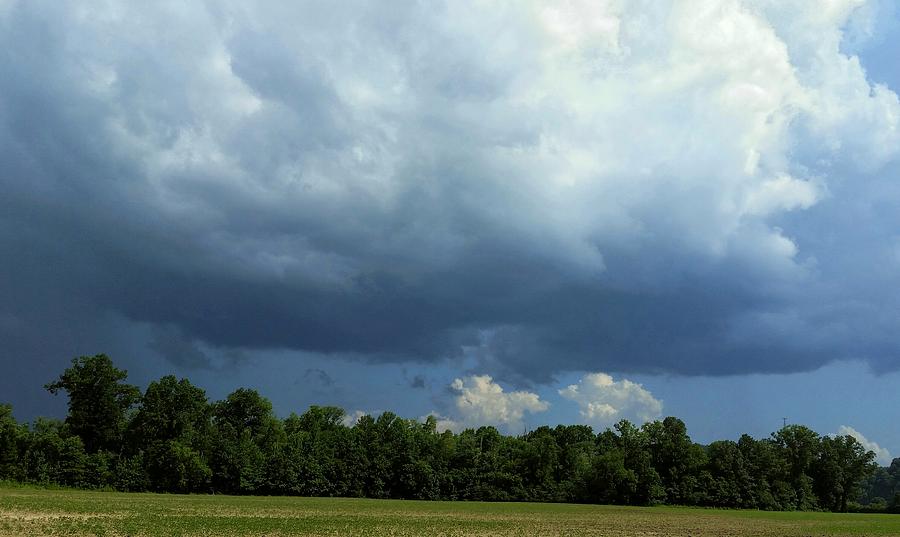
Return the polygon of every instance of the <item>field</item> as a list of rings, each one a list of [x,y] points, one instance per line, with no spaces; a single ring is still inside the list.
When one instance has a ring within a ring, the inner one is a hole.
[[[815,535],[900,536],[900,516],[814,513],[774,513],[654,507],[650,508],[546,504],[385,501],[377,500],[253,497],[190,496],[69,491],[0,486],[0,536],[46,535],[159,536],[183,535],[188,536],[364,535],[543,536],[581,535],[604,536],[811,536]]]

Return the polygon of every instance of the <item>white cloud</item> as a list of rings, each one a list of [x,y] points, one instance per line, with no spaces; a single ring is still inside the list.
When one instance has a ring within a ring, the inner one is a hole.
[[[360,418],[366,415],[373,415],[372,413],[366,412],[362,410],[355,410],[345,414],[342,420],[342,424],[347,427],[351,427],[355,426]]]
[[[843,425],[839,427],[837,435],[842,436],[848,435],[856,439],[866,450],[874,452],[876,457],[876,461],[881,465],[886,466],[891,463],[892,457],[888,449],[882,447],[877,443],[868,439],[861,433],[850,426]]]
[[[441,433],[448,430],[455,433],[459,433],[467,427],[464,424],[458,421],[442,415],[434,411],[420,418],[422,422],[429,417],[434,417],[436,421],[436,432]]]
[[[525,413],[543,412],[549,408],[549,403],[542,400],[537,394],[525,391],[507,392],[488,375],[474,375],[455,379],[450,386],[455,393],[454,406],[460,417],[458,421],[444,419],[444,426],[451,429],[455,428],[485,425],[504,427],[509,431],[518,433],[522,426]]]
[[[574,2],[545,7],[513,2],[502,8],[476,4],[395,14],[401,39],[384,40],[379,16],[365,9],[342,17],[308,17],[302,8],[254,9],[224,26],[215,13],[120,9],[112,30],[128,40],[149,37],[128,30],[131,23],[163,29],[202,19],[204,34],[180,44],[186,65],[174,64],[169,74],[184,94],[177,108],[152,108],[161,130],[176,112],[184,118],[173,139],[136,120],[142,100],[109,110],[108,126],[120,149],[146,162],[158,209],[178,218],[216,210],[200,197],[187,199],[185,183],[215,177],[220,187],[246,198],[246,202],[303,213],[365,210],[371,216],[391,210],[430,176],[403,172],[427,154],[438,160],[460,156],[474,168],[435,187],[448,192],[469,192],[464,204],[469,216],[581,271],[603,271],[603,247],[662,238],[704,255],[725,256],[743,239],[770,243],[780,230],[768,228],[768,237],[743,224],[780,212],[811,206],[821,195],[811,171],[817,161],[799,162],[797,154],[829,159],[851,158],[865,166],[876,166],[895,156],[900,145],[900,104],[892,91],[869,83],[859,61],[840,52],[843,29],[860,1],[795,4],[731,1],[675,2]],[[231,256],[247,270],[308,275],[338,274],[352,281],[355,261],[307,243],[235,240],[241,237],[209,237],[209,251]],[[132,58],[111,49],[92,58],[91,69],[123,85]],[[426,226],[409,226],[401,244],[434,243],[454,222],[431,222]],[[91,49],[94,35],[107,35],[109,20],[84,17],[78,44]],[[757,248],[757,262],[767,265],[767,256],[792,259],[796,251]],[[401,243],[389,240],[369,244],[372,254],[387,254]],[[497,208],[498,197],[510,186],[519,194],[503,201],[514,206]],[[307,146],[320,148],[334,138],[327,156],[308,152]],[[271,78],[268,63],[278,64],[282,78]],[[296,88],[306,93],[302,105],[291,98]],[[268,39],[252,32],[265,27]]]
[[[589,373],[578,382],[558,391],[561,396],[577,403],[580,409],[579,413],[586,423],[601,426],[607,426],[623,418],[641,423],[661,417],[664,404],[640,384],[624,379],[615,382],[610,375],[603,373]]]

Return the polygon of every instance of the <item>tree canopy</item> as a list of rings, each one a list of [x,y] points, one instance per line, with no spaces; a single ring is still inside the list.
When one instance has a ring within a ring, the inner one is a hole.
[[[78,358],[46,389],[69,395],[66,420],[40,419],[28,425],[16,422],[10,405],[0,405],[0,479],[90,488],[109,487],[125,491],[200,492],[424,499],[574,502],[640,505],[670,504],[777,510],[821,510],[846,511],[863,503],[873,510],[900,510],[900,458],[889,468],[877,468],[873,454],[851,436],[822,436],[803,425],[789,425],[760,440],[744,435],[736,441],[722,439],[703,446],[691,440],[684,422],[674,416],[638,426],[625,420],[599,433],[585,425],[543,426],[520,436],[508,436],[489,426],[455,432],[438,430],[436,419],[408,420],[387,411],[377,416],[364,415],[347,427],[342,408],[314,405],[305,412],[278,419],[269,400],[253,389],[239,388],[220,401],[210,403],[203,389],[170,375],[150,383],[144,393],[126,382],[127,374],[103,354]]]

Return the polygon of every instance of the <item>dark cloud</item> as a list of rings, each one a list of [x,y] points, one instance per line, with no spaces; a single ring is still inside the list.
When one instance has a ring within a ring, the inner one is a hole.
[[[154,325],[152,330],[153,334],[152,339],[149,344],[149,348],[164,357],[172,363],[190,368],[210,367],[211,359],[197,344],[186,337],[176,328],[170,326]]]
[[[450,358],[519,385],[545,381],[561,371],[583,370],[710,375],[809,370],[835,359],[864,358],[880,370],[898,369],[900,350],[892,320],[900,304],[886,292],[897,283],[896,203],[900,195],[884,166],[893,156],[882,112],[896,109],[896,96],[872,92],[859,72],[846,77],[867,90],[847,104],[850,120],[795,111],[799,83],[779,71],[762,81],[786,103],[760,112],[767,137],[757,141],[752,120],[703,116],[702,111],[744,79],[717,63],[706,67],[736,85],[698,80],[693,94],[673,92],[660,100],[639,92],[643,79],[617,81],[638,93],[610,111],[585,96],[616,90],[582,69],[584,49],[609,62],[646,61],[644,45],[662,55],[666,48],[625,23],[622,39],[633,39],[633,58],[600,41],[568,53],[564,44],[538,51],[528,13],[461,14],[454,8],[347,8],[345,13],[318,13],[307,5],[254,9],[193,7],[179,14],[154,5],[86,19],[58,5],[28,2],[0,8],[0,170],[0,297],[0,333],[16,370],[10,384],[78,354],[120,349],[137,368],[160,357],[182,368],[219,368],[261,350],[293,349],[366,361],[436,363]],[[816,97],[841,102],[845,96],[826,79]],[[309,368],[303,376],[330,387],[335,381],[322,369]],[[846,135],[849,156],[821,149],[822,139],[839,145]],[[757,167],[748,172],[747,141],[755,143]],[[409,387],[424,388],[424,376],[415,376]],[[558,74],[575,89],[552,83]]]
[[[416,375],[411,379],[409,381],[409,387],[415,389],[424,389],[426,386],[425,377],[422,375]]]
[[[304,379],[310,379],[314,380],[324,387],[331,387],[335,385],[334,379],[324,370],[317,368],[307,368],[304,373]]]

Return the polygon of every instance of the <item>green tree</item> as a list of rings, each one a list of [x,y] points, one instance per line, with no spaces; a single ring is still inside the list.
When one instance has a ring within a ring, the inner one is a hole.
[[[143,396],[140,407],[132,422],[133,435],[142,447],[152,443],[176,440],[197,447],[202,446],[211,424],[212,408],[208,401],[204,390],[191,384],[187,379],[177,379],[169,374],[149,384]]]
[[[20,462],[21,458],[20,447],[27,433],[15,419],[12,413],[12,406],[5,404],[0,404],[0,479],[21,480],[24,476],[24,469]]]
[[[686,427],[683,421],[674,417],[667,417],[661,421],[648,422],[642,427],[647,439],[647,448],[654,468],[662,480],[668,502],[674,504],[688,505],[700,503],[697,497],[699,472],[706,462],[705,452],[693,443],[687,433]]]
[[[127,372],[116,368],[108,356],[100,354],[91,357],[83,356],[73,359],[71,367],[67,368],[57,380],[44,387],[53,394],[57,394],[61,389],[68,394],[68,414],[65,421],[70,431],[81,439],[88,454],[102,450],[119,453],[123,446],[123,434],[127,425],[129,412],[140,399],[140,393],[137,387],[123,382],[127,377]]]
[[[788,464],[780,449],[772,439],[757,440],[745,434],[738,440],[738,448],[745,462],[753,483],[753,504],[746,507],[770,510],[793,509],[796,503],[796,495],[793,489],[787,482]]]
[[[68,433],[66,425],[58,420],[40,418],[34,423],[25,456],[26,477],[28,481],[44,484],[56,484],[77,487],[89,486],[85,477],[87,462],[87,456],[81,439]]]
[[[212,477],[212,472],[207,463],[200,453],[191,447],[176,440],[170,440],[156,445],[146,454],[153,461],[148,468],[148,472],[153,488],[159,491],[182,493],[204,490]]]
[[[706,488],[707,500],[708,504],[719,507],[746,508],[758,508],[756,497],[758,487],[753,475],[751,467],[738,443],[731,441],[714,441],[707,447],[708,469],[711,479]]]
[[[801,510],[814,509],[818,507],[817,497],[813,489],[812,467],[820,448],[820,439],[819,435],[807,427],[799,425],[788,425],[772,435],[773,439],[780,450],[787,463],[787,481],[793,489],[795,496],[794,505],[790,507]],[[788,506],[783,504],[783,508]]]
[[[613,448],[621,451],[624,458],[624,466],[633,476],[633,486],[625,490],[620,490],[619,502],[634,505],[651,505],[666,502],[666,492],[661,477],[654,467],[652,457],[649,449],[649,439],[646,432],[636,427],[627,420],[622,420],[614,426],[616,433],[606,431],[598,437],[598,442],[601,453]]]
[[[359,469],[363,464],[355,439],[348,428],[343,425],[344,411],[337,407],[312,406],[301,416],[292,413],[284,422],[285,442],[278,444],[276,452],[270,460],[268,473],[270,483],[275,489],[288,491],[292,494],[323,496],[343,495],[352,496],[361,495],[361,482],[363,477]]]
[[[280,421],[276,419],[273,413],[271,402],[252,389],[241,388],[228,395],[226,399],[215,404],[213,412],[214,438],[210,460],[213,471],[213,483],[219,491],[233,493],[243,493],[264,492],[267,484],[267,457],[276,453],[278,444],[284,442],[284,432]]]
[[[580,479],[582,489],[579,495],[584,501],[603,504],[614,504],[629,503],[634,498],[637,491],[637,476],[633,470],[626,468],[624,451],[616,446],[612,446],[595,453],[591,458],[590,464],[584,471]]]
[[[211,421],[212,408],[207,399],[204,390],[194,386],[186,379],[179,380],[172,376],[165,376],[149,385],[143,397],[141,406],[131,423],[131,435],[138,449],[145,453],[144,461],[148,479],[153,490],[175,492],[193,492],[207,489],[211,476],[205,453],[209,451],[211,439]]]
[[[112,486],[117,490],[128,492],[142,492],[150,489],[150,480],[145,468],[144,455],[141,451],[132,455],[119,457],[115,462],[113,474]]]
[[[875,501],[884,502],[886,509],[889,500],[893,498],[896,493],[900,491],[900,484],[892,472],[892,468],[900,471],[900,459],[895,459],[889,467],[877,467],[871,476],[866,479],[862,486],[863,490],[860,497],[860,502],[864,505],[870,505]]]
[[[584,425],[557,425],[553,431],[553,435],[560,450],[558,472],[558,486],[560,497],[563,501],[576,502],[586,501],[581,497],[584,489],[581,479],[590,466],[592,457],[596,450],[595,436],[590,426]]]
[[[343,426],[342,422],[346,414],[342,408],[334,406],[322,406],[312,405],[305,413],[298,417],[294,427],[312,433],[317,433],[321,431],[333,431]]]
[[[523,484],[528,491],[528,498],[536,501],[561,501],[565,499],[562,495],[558,485],[562,453],[552,429],[546,426],[542,426],[526,435],[519,456],[521,460],[519,473],[523,476]]]
[[[888,512],[895,513],[900,513],[900,492],[895,493],[893,497],[889,503],[887,508]]]
[[[851,435],[832,437],[822,437],[813,472],[816,490],[820,505],[833,511],[846,512],[849,501],[858,499],[861,489],[861,483],[875,471],[874,453],[867,450]]]

